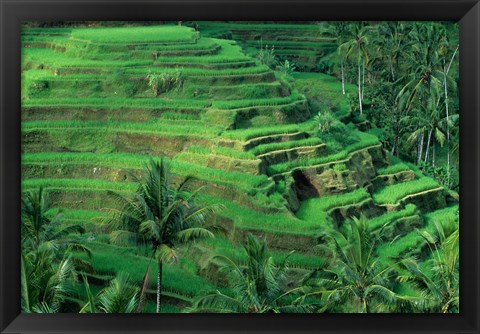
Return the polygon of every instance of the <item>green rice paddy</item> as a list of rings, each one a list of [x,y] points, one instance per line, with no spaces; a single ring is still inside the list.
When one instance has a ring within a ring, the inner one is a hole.
[[[432,231],[435,222],[446,217],[457,219],[458,205],[431,208],[432,212],[421,213],[410,200],[416,195],[428,201],[429,191],[436,189],[443,194],[443,187],[409,163],[389,159],[378,137],[343,123],[351,113],[349,102],[337,77],[317,72],[316,63],[330,54],[335,40],[321,35],[317,24],[291,24],[199,22],[200,33],[191,27],[169,24],[150,26],[55,28],[30,28],[22,30],[22,186],[24,190],[44,187],[52,198],[58,200],[48,214],[62,213],[64,224],[84,224],[88,233],[78,239],[93,251],[91,262],[95,272],[91,277],[100,280],[113,277],[117,272],[126,270],[139,285],[149,265],[153,278],[158,269],[143,247],[121,247],[113,244],[101,221],[109,215],[113,201],[109,196],[109,190],[129,196],[138,188],[128,175],[139,175],[149,160],[166,156],[176,183],[188,176],[195,177],[195,185],[204,187],[199,196],[199,204],[220,204],[222,209],[207,219],[227,230],[224,235],[179,248],[180,263],[165,265],[164,272],[166,304],[162,306],[162,312],[180,312],[203,292],[216,290],[227,291],[210,261],[215,254],[227,255],[245,266],[246,256],[241,247],[248,232],[267,239],[275,261],[282,261],[289,253],[289,265],[300,273],[326,266],[327,259],[315,252],[318,235],[339,227],[346,220],[333,214],[334,209],[347,208],[358,218],[362,213],[362,205],[368,203],[376,214],[368,219],[368,230],[373,233],[402,219],[418,215],[425,224],[420,230]],[[414,231],[407,231],[391,240],[382,240],[375,252],[379,262],[385,266],[407,254],[417,254],[423,239]],[[259,49],[267,44],[275,47],[279,55],[291,55],[303,71],[284,77],[255,58]],[[179,72],[181,79],[168,89],[156,92],[148,81],[147,74],[169,74]],[[372,179],[411,170],[417,179],[372,189]],[[335,121],[330,132],[321,134],[313,117],[323,110],[331,111]],[[346,93],[355,95],[356,85],[347,83]],[[152,289],[146,308],[154,311]],[[276,161],[273,153],[284,152],[286,157]],[[386,213],[385,205],[395,206],[401,202],[401,206]],[[224,31],[230,32],[233,40],[221,39]],[[303,156],[289,153],[300,150],[309,151]],[[331,172],[331,179],[325,181],[325,171]]]

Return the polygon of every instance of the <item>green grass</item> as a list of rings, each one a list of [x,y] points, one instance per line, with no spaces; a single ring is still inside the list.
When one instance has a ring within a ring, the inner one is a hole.
[[[52,49],[36,48],[22,48],[22,63],[24,64],[28,63],[43,64],[47,65],[52,68],[68,68],[72,67],[85,68],[100,68],[98,69],[107,68],[125,68],[133,66],[145,66],[153,64],[153,60],[108,60],[94,60],[71,57],[61,52],[56,52]]]
[[[135,254],[136,249],[132,247],[122,247],[96,242],[85,242],[86,245],[93,251],[94,255],[91,262],[96,271],[103,274],[113,274],[121,271],[128,272],[131,276],[133,280],[140,284],[142,281],[149,263],[149,258]],[[199,276],[189,271],[182,268],[180,264],[164,264],[163,269],[163,282],[165,290],[178,293],[187,296],[195,296],[215,288],[213,285]],[[151,261],[151,270],[152,280],[154,283],[157,272],[156,261]]]
[[[296,23],[289,24],[255,23],[231,23],[215,22],[207,21],[209,22],[200,21],[198,23],[201,29],[222,28],[222,30],[245,30],[249,31],[264,30],[271,30],[278,33],[279,30],[291,31],[292,30],[303,30],[311,32],[315,35],[319,32],[321,27],[317,25],[306,24]]]
[[[340,80],[332,76],[321,73],[307,73],[295,72],[293,75],[294,80],[293,86],[306,96],[310,102],[314,112],[318,112],[326,108],[329,110],[335,111],[338,115],[344,115],[348,113],[350,109],[347,95],[342,95],[342,86]],[[346,83],[345,90],[347,94],[354,95],[356,90],[356,86],[352,84]]]
[[[188,68],[188,64],[198,64],[202,63],[206,64],[219,63],[230,63],[250,61],[253,59],[242,53],[241,49],[235,42],[226,40],[214,39],[209,39],[213,42],[221,47],[219,51],[215,54],[211,55],[199,56],[161,56],[157,58],[156,62],[161,63],[180,63],[185,64]]]
[[[22,131],[45,130],[51,130],[60,129],[68,131],[77,130],[94,130],[104,132],[117,132],[140,133],[151,133],[155,134],[172,133],[183,135],[190,134],[193,136],[200,136],[213,137],[218,136],[223,129],[214,127],[207,127],[203,124],[197,121],[190,121],[184,120],[181,122],[164,119],[159,119],[146,123],[112,121],[75,121],[71,120],[67,121],[62,120],[46,121],[29,121],[22,124]]]
[[[127,191],[132,192],[136,190],[137,186],[135,183],[129,182],[113,182],[96,179],[30,179],[22,180],[22,188],[25,189],[39,188],[41,186],[47,188],[62,189],[60,188],[81,189],[111,190],[122,191]]]
[[[303,201],[297,213],[297,217],[309,221],[317,221],[320,216],[322,220],[323,217],[329,210],[340,207],[358,204],[371,198],[369,194],[363,187],[358,189],[347,193],[336,195],[324,196],[317,198],[313,198]]]
[[[269,152],[281,150],[287,150],[287,149],[303,147],[314,146],[322,144],[322,141],[317,137],[308,138],[299,140],[265,144],[259,145],[248,151],[256,155],[264,154]]]
[[[381,266],[385,267],[403,258],[413,252],[420,250],[422,244],[425,242],[421,235],[417,231],[413,231],[398,239],[392,240],[392,242],[382,244],[377,247],[376,253],[379,257],[379,262]],[[449,219],[458,220],[458,205],[445,208],[424,215],[426,224],[422,230],[432,234],[436,233],[435,221],[441,222],[442,220]]]
[[[389,175],[399,173],[405,171],[411,171],[411,170],[410,166],[404,163],[397,163],[387,167],[378,169],[377,172],[378,175]]]
[[[236,228],[252,230],[265,231],[275,234],[283,234],[316,235],[326,223],[320,220],[313,222],[299,219],[293,216],[281,213],[262,214],[262,213],[225,199],[206,195],[201,195],[200,200],[206,204],[220,203],[224,205],[225,209],[218,214],[234,221]]]
[[[417,207],[413,204],[407,204],[404,209],[394,212],[390,212],[374,218],[368,220],[368,227],[370,231],[372,231],[382,227],[385,225],[395,221],[401,218],[409,217],[417,214]]]
[[[411,195],[441,187],[433,178],[423,177],[423,178],[411,181],[396,184],[387,186],[377,191],[373,196],[374,201],[379,204],[396,204],[402,199],[409,195]]]
[[[216,100],[212,102],[212,107],[218,109],[236,109],[252,107],[257,106],[276,106],[290,104],[295,102],[304,100],[305,99],[303,95],[294,92],[290,95],[286,97],[277,97],[261,99],[236,100],[224,101],[220,101]]]
[[[247,260],[247,255],[242,246],[234,243],[224,238],[218,236],[215,238],[206,239],[201,243],[212,249],[212,253],[226,256],[238,263],[245,265]],[[288,255],[287,264],[289,268],[299,268],[310,269],[321,268],[325,263],[325,259],[319,256],[304,254],[297,252],[290,254],[287,252],[282,252],[270,251],[275,263],[282,263]]]
[[[214,147],[203,147],[194,145],[189,147],[188,151],[194,153],[202,154],[207,155],[211,154],[216,155],[221,155],[236,159],[247,160],[252,160],[256,159],[255,155],[250,152],[239,151],[231,148],[218,146]]]
[[[43,106],[52,107],[73,107],[77,108],[82,107],[118,109],[123,108],[167,109],[198,108],[204,108],[209,106],[211,102],[191,99],[185,100],[167,100],[159,98],[143,98],[139,99],[121,98],[115,98],[81,98],[41,99],[36,99],[22,100],[22,107],[39,107]]]
[[[457,221],[459,220],[459,205],[455,205],[446,208],[440,209],[425,215],[425,218],[427,222],[428,227],[428,232],[433,233],[435,232],[434,222],[437,221],[441,222],[444,221],[448,220]]]
[[[55,35],[67,35],[71,32],[72,28],[67,28],[49,27],[47,28],[23,27],[21,31],[22,37],[27,36],[48,35],[46,36]]]
[[[274,40],[262,40],[261,42],[256,40],[250,40],[243,42],[248,45],[260,47],[262,43],[265,47],[267,45],[270,47],[274,46],[276,50],[281,49],[283,50],[287,48],[291,48],[296,50],[303,49],[320,49],[328,47],[329,48],[336,47],[336,44],[331,42],[319,41],[310,42],[308,41],[296,41]]]
[[[225,131],[222,135],[223,138],[245,141],[255,138],[266,136],[278,135],[290,133],[295,133],[310,130],[313,128],[314,124],[311,120],[303,123],[297,124],[275,125],[270,126],[266,127],[261,127],[242,129],[237,130]]]
[[[181,68],[181,72],[183,76],[190,77],[190,76],[197,77],[218,77],[239,76],[255,74],[259,74],[271,72],[270,67],[263,65],[256,65],[256,66],[236,68],[218,69],[187,68],[187,67]],[[126,70],[126,74],[145,76],[150,72],[156,72],[169,73],[178,70],[174,68],[164,68],[160,67],[161,63],[158,63],[159,66],[152,69],[151,67],[133,68]]]
[[[105,212],[94,210],[71,209],[67,208],[53,208],[47,211],[47,214],[53,216],[57,214],[61,213],[63,217],[62,219],[68,220],[72,220],[83,221],[87,222],[100,217],[104,217],[107,215]]]
[[[89,153],[79,153],[55,152],[53,153],[28,153],[22,155],[22,164],[26,165],[31,164],[51,164],[57,166],[61,166],[66,164],[101,167],[139,169],[143,167],[150,157],[145,155],[122,153],[105,154]],[[241,189],[246,192],[251,193],[264,186],[271,183],[266,175],[256,175],[210,168],[202,166],[190,164],[182,161],[174,160],[170,160],[172,173],[183,176],[193,176],[201,180],[233,186]],[[31,188],[43,184],[48,184],[53,187],[66,187],[118,189],[135,190],[135,187],[129,183],[108,182],[99,180],[83,180],[49,179],[47,180],[35,179],[25,180],[25,185]]]
[[[78,28],[72,29],[71,34],[72,38],[90,41],[94,43],[119,43],[126,44],[149,43],[193,43],[197,35],[193,28],[182,26],[166,26],[125,27],[105,27],[83,28]]]
[[[379,144],[377,137],[364,133],[360,132],[359,131],[358,135],[361,139],[361,141],[355,143],[347,146],[341,151],[326,156],[315,158],[296,161],[291,161],[277,164],[269,166],[268,171],[270,175],[285,173],[293,170],[294,169],[311,166],[326,164],[344,160],[348,158],[350,154],[356,151],[372,146]]]

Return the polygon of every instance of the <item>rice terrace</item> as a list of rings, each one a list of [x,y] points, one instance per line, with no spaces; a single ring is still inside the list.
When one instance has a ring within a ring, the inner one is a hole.
[[[44,313],[455,313],[459,313],[459,112],[458,93],[459,25],[445,22],[199,22],[27,22],[22,27],[22,313]]]

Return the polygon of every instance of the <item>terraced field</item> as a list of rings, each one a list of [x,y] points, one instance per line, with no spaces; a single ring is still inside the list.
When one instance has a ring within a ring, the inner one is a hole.
[[[335,52],[336,48],[335,40],[322,34],[320,25],[310,24],[286,24],[250,23],[246,24],[242,22],[199,22],[199,27],[202,32],[209,36],[217,36],[237,40],[244,48],[248,52],[255,52],[260,49],[265,48],[273,48],[277,56],[291,60],[303,71],[313,71],[317,70],[317,65],[320,59],[331,53]]]
[[[319,112],[310,101],[316,93],[308,87],[314,83],[325,86],[323,97],[340,120],[348,112],[345,98],[335,92],[339,84],[335,79],[324,74],[294,74],[292,85],[279,79],[279,75],[250,56],[241,47],[256,47],[261,35],[265,44],[275,46],[278,53],[313,64],[331,50],[333,41],[319,38],[316,25],[298,25],[293,32],[290,26],[257,26],[201,22],[201,34],[192,28],[172,25],[130,28],[52,28],[24,29],[22,37],[22,173],[24,190],[45,186],[55,207],[50,213],[64,212],[63,224],[82,223],[88,231],[79,240],[94,251],[92,280],[104,281],[120,270],[128,271],[137,282],[142,280],[150,257],[144,249],[112,246],[101,221],[116,204],[108,190],[130,194],[136,187],[131,175],[138,175],[150,158],[168,157],[177,182],[190,175],[195,176],[194,186],[205,186],[200,200],[206,204],[221,203],[225,207],[212,219],[227,229],[227,235],[180,249],[180,263],[165,265],[165,312],[177,312],[190,305],[192,298],[204,291],[215,289],[227,289],[211,256],[218,253],[246,261],[240,247],[247,233],[265,236],[276,259],[284,258],[292,249],[291,266],[300,272],[324,266],[326,259],[314,252],[318,236],[329,229],[340,229],[346,220],[363,213],[369,217],[369,229],[374,233],[387,228],[390,238],[382,241],[378,253],[385,265],[392,259],[422,248],[414,229],[430,229],[432,216],[458,210],[455,202],[439,184],[406,163],[390,164],[390,159],[377,137],[357,130],[353,125],[337,121],[330,137],[319,135],[313,116]],[[154,89],[149,85],[148,76],[154,74],[176,79],[174,86]],[[154,291],[149,291],[149,309],[153,311]],[[222,38],[226,30],[240,43]]]

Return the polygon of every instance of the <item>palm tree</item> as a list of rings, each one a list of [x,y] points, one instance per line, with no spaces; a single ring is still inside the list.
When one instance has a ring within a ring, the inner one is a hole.
[[[27,255],[22,252],[21,261],[21,306],[22,312],[31,313],[56,313],[60,311],[64,301],[75,295],[76,272],[71,257],[67,255],[57,264],[52,260],[56,257],[51,249],[42,245],[38,250],[30,252]]]
[[[369,52],[368,48],[370,31],[372,30],[372,26],[366,26],[360,23],[354,23],[349,26],[349,32],[350,38],[339,46],[339,53],[345,55],[345,59],[348,60],[355,56],[358,70],[358,97],[359,101],[360,115],[363,115],[363,107],[362,103],[363,99],[363,90],[365,74],[365,67],[368,61]],[[363,69],[363,75],[362,72],[362,67]]]
[[[84,286],[87,297],[87,301],[80,311],[79,313],[130,313],[137,312],[140,301],[140,289],[134,285],[128,273],[120,272],[115,278],[111,280],[109,286],[105,287],[95,298],[93,295],[85,275],[83,275]]]
[[[410,282],[416,285],[422,292],[428,302],[426,311],[440,313],[459,312],[459,236],[458,223],[453,220],[448,220],[443,222],[435,222],[437,232],[435,236],[427,232],[420,232],[427,243],[432,257],[430,261],[433,262],[432,272],[430,276],[421,269],[421,265],[413,258],[402,260],[401,265],[409,273],[400,277],[401,281]]]
[[[406,48],[410,47],[410,43],[408,43],[407,35],[409,30],[407,25],[401,22],[386,22],[378,25],[378,33],[375,37],[376,53],[381,59],[384,66],[385,64],[388,68],[389,77],[391,82],[395,82],[400,75],[400,62],[406,52]]]
[[[43,187],[37,190],[30,190],[22,193],[22,239],[21,274],[22,312],[35,312],[50,313],[57,312],[62,308],[62,303],[74,294],[73,286],[75,281],[76,273],[75,268],[86,270],[90,270],[91,266],[88,262],[77,256],[72,255],[72,251],[85,253],[89,258],[92,252],[83,245],[76,242],[69,237],[73,233],[84,233],[82,225],[71,225],[61,228],[61,214],[57,213],[53,218],[49,218],[50,203],[45,195]]]
[[[412,44],[412,52],[405,54],[410,57],[409,61],[410,67],[407,69],[410,74],[406,77],[406,83],[398,95],[399,103],[411,112],[410,116],[426,119],[436,112],[440,103],[442,82],[442,71],[440,71],[440,64],[437,50],[441,40],[442,32],[441,28],[437,25],[415,25],[410,34],[412,39],[415,43]],[[417,142],[417,163],[421,162],[424,144],[425,133],[432,129],[426,129],[421,126],[414,125],[414,131]]]
[[[121,203],[122,209],[114,214],[107,222],[113,230],[111,236],[112,242],[123,245],[127,243],[150,244],[152,251],[152,258],[156,256],[158,265],[157,282],[157,314],[161,311],[162,276],[164,263],[176,262],[178,258],[176,250],[178,245],[195,241],[201,238],[214,237],[213,233],[207,229],[202,227],[208,214],[216,211],[220,206],[197,206],[196,201],[201,188],[191,192],[186,189],[186,185],[191,178],[186,178],[178,187],[174,187],[169,166],[165,157],[157,161],[151,160],[149,166],[145,166],[142,180],[135,178],[139,186],[131,198],[118,193],[112,193]]]
[[[347,228],[344,233],[334,233],[333,242],[336,250],[334,255],[335,259],[328,269],[314,270],[304,281],[307,296],[320,295],[325,305],[324,310],[335,310],[336,305],[353,305],[353,312],[365,313],[376,311],[382,312],[386,311],[410,309],[412,305],[412,297],[399,296],[389,286],[388,277],[391,267],[381,269],[374,258],[374,243],[367,228],[367,219],[363,215],[359,219],[355,218],[348,222]],[[350,308],[347,312],[352,312]]]
[[[308,305],[302,304],[303,299],[294,297],[295,292],[299,292],[300,288],[286,290],[284,286],[286,282],[286,259],[281,263],[276,263],[268,251],[266,241],[262,241],[249,234],[244,248],[247,254],[247,262],[245,268],[226,256],[216,256],[222,263],[222,270],[227,273],[232,289],[232,294],[228,294],[218,291],[200,297],[195,300],[192,307],[189,311],[193,312],[242,313],[286,313],[305,312],[313,308]]]
[[[347,41],[349,31],[348,27],[348,23],[341,21],[330,22],[326,27],[321,28],[320,33],[321,36],[327,36],[335,39],[337,44],[337,53],[339,60],[341,68],[342,95],[345,95],[345,64],[346,58],[345,49],[340,47],[343,43]]]
[[[43,187],[41,187],[37,190],[30,190],[23,193],[22,198],[22,245],[27,251],[36,250],[43,244],[43,247],[48,247],[55,249],[56,253],[61,257],[68,251],[76,251],[85,253],[91,255],[90,250],[85,246],[74,241],[70,238],[70,234],[77,233],[83,234],[85,230],[83,226],[76,224],[69,225],[65,227],[60,226],[62,214],[58,212],[53,218],[49,218],[47,212],[51,209],[49,201],[45,194]],[[75,261],[80,262],[76,257]]]
[[[439,52],[440,57],[443,63],[442,69],[443,75],[443,88],[444,100],[446,120],[450,119],[449,108],[448,86],[455,88],[456,86],[453,80],[449,74],[451,67],[459,49],[459,45],[457,44],[451,55],[450,59],[448,59],[450,55],[449,52],[451,48],[451,42],[448,37],[445,31],[442,37]],[[447,184],[449,184],[450,178],[450,132],[449,123],[447,120],[446,125],[446,130],[447,156]]]

